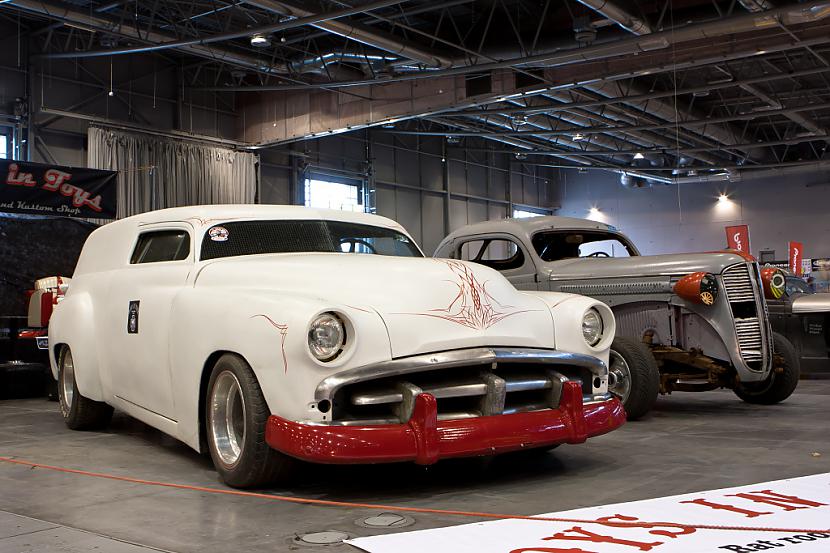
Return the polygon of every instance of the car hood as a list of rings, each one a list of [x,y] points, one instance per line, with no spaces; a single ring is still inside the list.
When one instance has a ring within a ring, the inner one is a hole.
[[[830,293],[817,293],[813,294],[800,294],[792,300],[792,313],[819,313],[830,312]]]
[[[545,263],[544,269],[553,280],[616,278],[651,276],[674,276],[703,271],[719,274],[728,266],[746,262],[739,254],[728,252],[713,252],[711,253],[692,253],[626,257],[628,258],[574,258]]]
[[[452,260],[396,257],[355,254],[304,253],[249,256],[211,261],[200,269],[195,287],[219,286],[229,289],[248,289],[272,291],[275,302],[282,296],[307,298],[318,309],[330,309],[343,312],[347,316],[351,309],[376,312],[383,320],[388,332],[393,357],[467,347],[502,346],[555,348],[551,311],[540,299],[518,291],[499,273],[481,265]]]

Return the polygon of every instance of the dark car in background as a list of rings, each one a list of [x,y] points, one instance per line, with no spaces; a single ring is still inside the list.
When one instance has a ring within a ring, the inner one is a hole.
[[[769,318],[774,331],[784,335],[794,346],[801,361],[802,378],[830,378],[830,293],[816,293],[803,279],[791,274],[787,274],[785,292],[779,299],[768,299]]]

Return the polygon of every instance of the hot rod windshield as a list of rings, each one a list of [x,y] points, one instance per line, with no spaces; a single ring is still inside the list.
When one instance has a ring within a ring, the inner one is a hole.
[[[539,232],[533,235],[532,242],[535,250],[543,261],[554,261],[567,258],[590,257],[606,258],[611,257],[628,257],[638,255],[637,251],[629,241],[621,235],[612,232],[593,230],[553,230]]]
[[[207,260],[225,257],[277,253],[322,252],[337,253],[355,253],[410,257],[423,257],[422,253],[409,237],[393,229],[347,222],[318,220],[260,220],[230,222],[214,225],[208,229],[202,241],[201,260]]]

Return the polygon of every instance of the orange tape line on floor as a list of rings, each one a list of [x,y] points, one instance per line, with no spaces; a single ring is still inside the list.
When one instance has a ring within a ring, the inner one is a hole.
[[[0,462],[50,470],[59,472],[145,485],[233,496],[248,497],[277,501],[311,505],[369,509],[374,510],[446,515],[480,518],[529,520],[549,522],[560,522],[580,524],[596,524],[608,527],[608,523],[594,520],[492,513],[376,504],[294,497],[230,489],[223,489],[148,480],[43,464],[25,460],[0,456]],[[777,528],[769,527],[765,528],[675,523],[664,522],[678,527],[699,530],[757,531],[791,533],[830,533],[830,529],[815,530],[805,529]],[[641,527],[641,524],[615,521],[613,527]]]

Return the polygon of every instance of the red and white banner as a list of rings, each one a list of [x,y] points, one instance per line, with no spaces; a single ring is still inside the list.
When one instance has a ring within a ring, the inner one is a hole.
[[[747,225],[739,225],[735,226],[725,226],[727,238],[727,248],[736,250],[750,254],[749,231]]]
[[[750,553],[767,550],[783,553],[814,553],[830,551],[830,473],[805,477],[655,499],[539,515],[540,520],[524,519],[508,519],[442,528],[354,539],[345,542],[370,553],[602,553],[617,553],[647,551],[658,553]]]
[[[803,272],[802,262],[803,256],[803,243],[790,241],[789,244],[789,253],[788,257],[789,261],[790,271],[796,275],[801,276]]]

